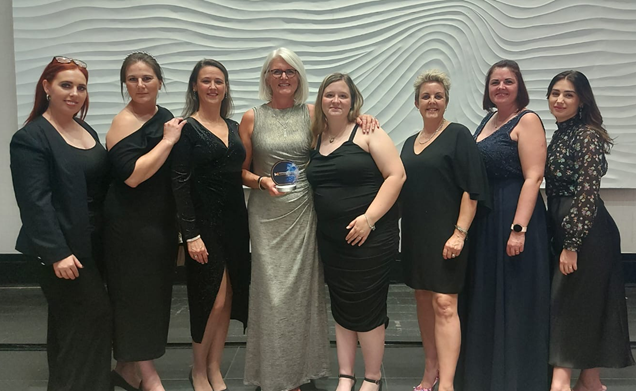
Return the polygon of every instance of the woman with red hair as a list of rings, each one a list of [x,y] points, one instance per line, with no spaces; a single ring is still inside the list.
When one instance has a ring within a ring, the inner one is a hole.
[[[101,209],[107,186],[106,180],[108,168],[106,151],[99,141],[97,134],[84,120],[89,104],[87,88],[88,73],[84,62],[58,55],[47,65],[36,86],[34,107],[22,129],[15,133],[10,144],[11,168],[14,189],[21,216],[22,225],[15,248],[39,264],[39,282],[49,305],[48,318],[47,350],[49,367],[48,390],[80,391],[84,390],[103,391],[110,390],[111,311],[100,272],[102,254],[101,247]]]

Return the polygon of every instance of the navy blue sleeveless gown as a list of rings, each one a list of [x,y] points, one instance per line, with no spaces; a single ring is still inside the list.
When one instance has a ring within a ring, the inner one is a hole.
[[[466,285],[460,297],[459,308],[462,325],[462,347],[456,375],[456,391],[524,391],[549,389],[549,371],[548,362],[549,340],[550,270],[545,204],[539,193],[525,237],[524,252],[511,258],[505,253],[520,193],[524,180],[516,142],[510,139],[510,134],[523,115],[537,115],[525,109],[491,135],[477,143],[486,168],[493,197],[493,209],[488,213],[478,207],[477,216],[470,231],[471,239]],[[474,134],[476,139],[494,113],[488,113]]]

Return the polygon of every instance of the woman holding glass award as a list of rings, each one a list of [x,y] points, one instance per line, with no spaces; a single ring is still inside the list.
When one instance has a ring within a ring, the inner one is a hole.
[[[338,391],[349,391],[355,386],[354,367],[357,344],[359,340],[365,364],[364,381],[360,389],[364,391],[375,391],[380,388],[385,329],[388,324],[386,304],[391,266],[397,255],[399,238],[397,199],[406,177],[403,165],[390,137],[381,129],[366,135],[359,131],[355,121],[363,104],[361,93],[347,74],[335,73],[326,77],[319,88],[312,125],[313,147],[310,164],[307,169],[307,177],[314,191],[315,207],[318,219],[318,245],[330,294],[332,313],[336,322],[335,326],[339,369]]]
[[[310,117],[313,107],[304,103],[308,95],[308,85],[303,64],[295,53],[284,47],[270,53],[262,67],[259,92],[260,98],[269,102],[245,112],[238,129],[246,151],[246,158],[243,164],[243,184],[257,190],[251,192],[248,204],[252,267],[244,382],[262,387],[262,391],[274,391],[294,389],[314,378],[325,377],[328,373],[328,332],[322,272],[318,258],[315,235],[316,223],[311,192],[305,174],[311,144]],[[287,193],[279,192],[271,176],[271,170],[279,162],[283,165],[294,164],[298,169],[295,189]]]
[[[251,191],[248,204],[252,267],[244,383],[261,386],[263,391],[274,391],[295,389],[313,379],[329,375],[329,342],[322,269],[319,261],[316,242],[316,218],[313,206],[313,198],[305,173],[311,150],[311,116],[315,107],[304,103],[308,96],[308,84],[303,63],[292,50],[280,48],[270,52],[261,69],[259,95],[267,103],[249,110],[244,114],[239,127],[239,132],[246,151],[246,158],[243,164],[243,184],[258,191]],[[366,115],[364,129],[376,127],[376,121]]]

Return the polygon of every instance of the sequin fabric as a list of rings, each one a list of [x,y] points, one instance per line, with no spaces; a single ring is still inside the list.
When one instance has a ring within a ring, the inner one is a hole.
[[[524,114],[533,112],[526,110],[521,112],[514,117],[489,136],[478,142],[478,146],[488,174],[489,179],[497,179],[497,180],[523,177],[523,174],[517,148],[517,142],[510,138],[510,133]],[[496,112],[490,112],[482,121],[473,137],[477,139],[484,127]]]
[[[546,192],[549,197],[554,196],[573,197],[572,206],[562,222],[562,227],[565,231],[564,249],[577,251],[583,240],[588,234],[596,214],[596,204],[599,194],[601,178],[607,171],[608,167],[604,152],[604,140],[597,132],[584,124],[576,116],[564,122],[557,123],[558,128],[555,132],[548,147],[545,176],[546,182]]]

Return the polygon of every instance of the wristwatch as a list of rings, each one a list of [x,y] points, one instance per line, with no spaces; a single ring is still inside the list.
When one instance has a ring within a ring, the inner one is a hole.
[[[512,224],[511,226],[511,230],[518,233],[524,233],[527,231],[527,227],[522,226],[518,224]]]

